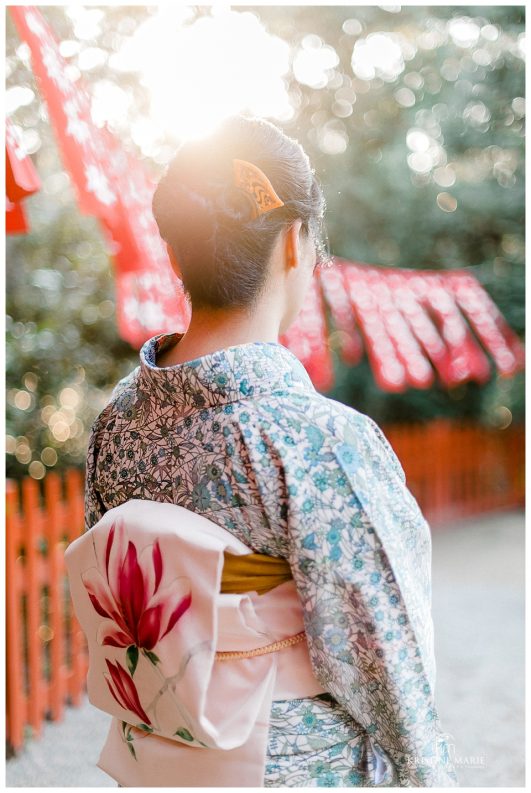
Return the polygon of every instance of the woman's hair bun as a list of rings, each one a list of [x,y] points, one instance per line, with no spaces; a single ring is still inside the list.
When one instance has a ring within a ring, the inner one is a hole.
[[[195,307],[249,308],[255,304],[267,282],[271,255],[280,233],[297,218],[303,219],[303,233],[311,233],[319,245],[324,209],[324,197],[304,148],[271,122],[264,119],[236,115],[228,118],[206,138],[183,142],[158,183],[152,199],[153,212],[162,237],[170,246],[179,264],[185,291]],[[234,159],[255,165],[270,181],[274,191],[282,198],[283,206],[257,214],[258,198],[239,185],[234,170]]]
[[[245,191],[235,185],[229,184],[220,188],[214,198],[213,203],[213,208],[221,221],[226,220],[236,223],[245,224],[253,219],[254,205],[252,197]]]

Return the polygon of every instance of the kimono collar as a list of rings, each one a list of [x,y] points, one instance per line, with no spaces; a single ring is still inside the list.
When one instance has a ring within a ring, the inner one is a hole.
[[[178,402],[198,407],[225,403],[280,391],[315,391],[311,378],[303,365],[291,351],[279,342],[255,341],[231,346],[179,364],[163,367],[156,364],[157,354],[177,343],[185,333],[159,334],[147,340],[140,349],[140,374],[146,385],[167,399],[174,396]]]

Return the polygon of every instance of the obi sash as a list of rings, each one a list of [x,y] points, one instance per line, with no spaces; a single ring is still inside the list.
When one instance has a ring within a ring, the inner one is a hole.
[[[135,498],[107,511],[92,529],[73,541],[66,549],[65,558],[75,613],[87,639],[89,657],[87,692],[91,704],[114,716],[97,765],[123,786],[213,787],[263,787],[271,705],[272,700],[314,696],[325,691],[313,673],[304,632],[303,610],[295,585],[285,568],[272,566],[271,572],[283,582],[270,588],[264,575],[263,586],[248,591],[226,592],[230,584],[222,585],[224,561],[250,554],[251,549],[213,521],[178,505]],[[243,567],[233,579],[237,588],[242,586]]]
[[[222,572],[221,593],[236,593],[252,591],[262,594],[279,585],[293,578],[290,565],[287,560],[263,554],[253,553],[237,556],[225,552]]]

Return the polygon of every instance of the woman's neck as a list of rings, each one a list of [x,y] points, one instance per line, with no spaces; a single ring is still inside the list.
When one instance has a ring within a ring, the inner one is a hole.
[[[258,310],[251,315],[247,312],[210,310],[192,312],[191,320],[187,330],[177,344],[161,352],[157,357],[157,366],[169,366],[183,363],[227,347],[258,341],[269,342],[278,342],[280,322],[273,313],[265,310]]]

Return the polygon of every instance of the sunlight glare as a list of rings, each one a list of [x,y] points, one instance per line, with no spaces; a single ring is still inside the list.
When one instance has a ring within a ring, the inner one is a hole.
[[[268,33],[256,15],[218,7],[215,14],[200,17],[191,24],[183,7],[164,6],[139,27],[117,56],[122,69],[137,69],[150,94],[150,118],[154,124],[178,140],[202,137],[210,132],[229,114],[240,112],[286,120],[294,115],[283,77],[289,69],[289,45],[279,38]]]

